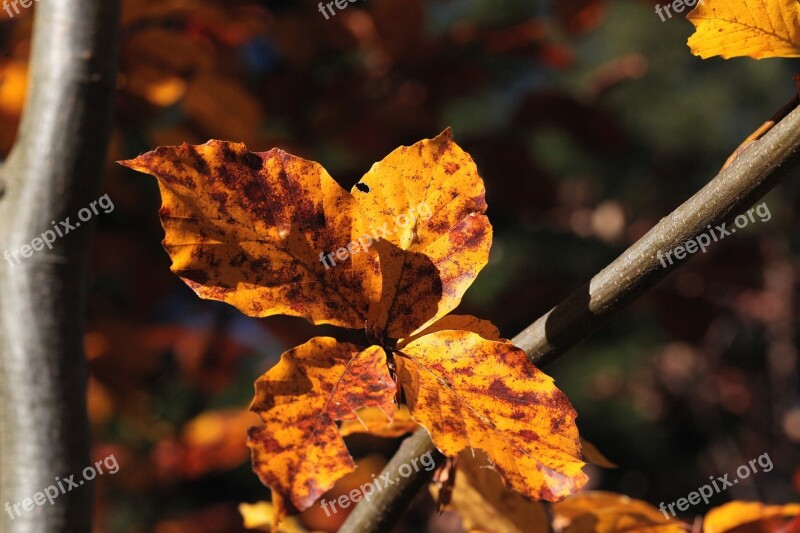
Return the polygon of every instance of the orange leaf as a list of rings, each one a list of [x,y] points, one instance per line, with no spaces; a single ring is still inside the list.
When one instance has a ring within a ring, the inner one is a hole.
[[[734,501],[711,510],[706,516],[703,523],[705,533],[722,533],[731,532],[741,527],[747,527],[746,531],[758,532],[765,531],[778,531],[787,518],[800,516],[800,504],[794,503],[783,505],[766,505],[756,502],[748,502]]]
[[[340,428],[340,433],[343,437],[360,433],[365,433],[384,438],[396,438],[416,430],[418,426],[411,416],[407,407],[403,405],[397,407],[392,417],[379,408],[369,407],[357,410],[357,420],[344,422]]]
[[[160,214],[166,233],[164,245],[173,260],[172,268],[200,297],[227,302],[251,317],[281,314],[305,317],[315,323],[326,323],[353,328],[363,328],[368,304],[365,295],[369,286],[369,276],[346,268],[325,269],[319,258],[320,251],[338,247],[351,233],[353,200],[319,164],[292,156],[278,149],[256,154],[250,152],[241,144],[212,141],[200,146],[163,147],[122,164],[158,176],[163,204]]]
[[[259,414],[264,422],[263,426],[251,429],[248,444],[252,450],[254,470],[265,485],[271,488],[278,519],[289,511],[307,509],[341,477],[354,470],[354,464],[339,433],[336,421],[356,420],[356,409],[367,406],[379,407],[387,413],[393,413],[396,388],[388,370],[385,352],[376,345],[363,350],[352,344],[339,343],[333,338],[319,337],[283,354],[280,362],[256,382],[256,395],[250,408]]]
[[[451,457],[468,447],[483,449],[511,488],[530,498],[555,501],[575,492],[587,482],[587,476],[583,473],[578,432],[575,422],[576,414],[565,395],[554,386],[553,380],[530,363],[524,351],[507,342],[490,341],[473,332],[446,330],[426,335],[404,346],[396,352],[397,375],[413,417],[431,433],[433,441],[441,452]]]
[[[472,159],[454,142],[449,129],[435,138],[419,142],[412,146],[398,148],[371,169],[351,191],[361,212],[370,221],[391,221],[390,231],[376,247],[380,256],[384,285],[382,297],[371,310],[370,322],[380,325],[387,324],[388,337],[400,338],[436,321],[454,309],[487,261],[492,239],[491,225],[484,213],[487,209],[483,182]]]
[[[800,4],[795,0],[703,0],[686,17],[695,25],[696,31],[689,39],[688,43],[693,54],[706,58],[717,55],[727,58],[742,56],[747,56],[758,59],[773,57],[800,57]]]
[[[662,512],[647,503],[618,494],[600,491],[591,491],[572,496],[559,503],[555,503],[552,508],[554,529],[567,533],[614,533],[625,531],[640,533],[684,533],[690,530],[684,524],[675,520],[666,518]]]
[[[458,147],[448,129],[436,138],[398,149],[374,166],[350,194],[341,188],[320,165],[275,149],[262,153],[249,153],[244,145],[214,141],[198,146],[163,147],[121,164],[158,177],[163,203],[160,216],[166,232],[164,244],[173,261],[172,268],[200,297],[224,301],[252,316],[283,314],[305,317],[312,322],[372,331],[376,337],[400,338],[431,324],[454,308],[487,261],[493,233],[485,212],[484,187],[471,158]]]

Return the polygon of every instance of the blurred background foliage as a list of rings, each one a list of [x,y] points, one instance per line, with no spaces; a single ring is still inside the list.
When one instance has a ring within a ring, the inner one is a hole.
[[[199,0],[124,0],[116,127],[104,187],[116,206],[113,213],[99,217],[91,269],[92,289],[86,347],[92,373],[89,399],[98,459],[114,452],[122,467],[117,475],[99,478],[97,532],[244,532],[237,504],[268,499],[268,492],[250,471],[244,433],[256,420],[246,410],[256,378],[276,362],[281,352],[321,332],[300,320],[288,318],[250,319],[219,303],[201,301],[171,273],[156,212],[160,204],[155,182],[111,163],[164,144],[202,143],[211,138],[245,142],[255,152],[276,146],[320,162],[347,188],[388,151],[453,127],[457,141],[474,157],[485,181],[495,237],[490,263],[467,294],[459,311],[491,319],[509,338],[587,280],[712,177],[739,143],[792,96],[795,64],[788,60],[699,60],[684,45],[693,27],[681,16],[661,22],[651,1],[359,0],[326,21],[313,1]],[[592,486],[655,502],[670,501],[766,452],[776,466],[714,497],[714,506],[730,499],[796,500],[800,486],[800,404],[797,354],[798,190],[796,180],[781,184],[766,199],[772,218],[713,245],[549,370],[577,408],[582,433],[620,467],[612,471],[589,467]],[[32,13],[0,20],[0,153],[10,150],[24,99]],[[362,468],[335,488],[333,496],[370,479],[397,447],[398,441],[353,436],[347,439]],[[457,518],[447,513],[437,517],[430,497],[422,496],[397,530],[460,531]],[[345,512],[327,517],[316,507],[302,517],[307,528],[335,531]]]

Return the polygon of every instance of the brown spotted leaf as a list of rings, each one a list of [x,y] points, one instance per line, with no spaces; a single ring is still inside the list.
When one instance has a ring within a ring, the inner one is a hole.
[[[404,337],[444,316],[458,305],[464,293],[487,262],[492,240],[492,229],[485,212],[487,208],[483,182],[471,157],[455,143],[449,129],[433,139],[421,141],[411,146],[398,148],[371,169],[351,191],[361,213],[384,238],[375,247],[379,254],[384,284],[380,300],[373,303],[370,313],[370,322],[387,331],[388,337]]]
[[[163,147],[121,164],[157,177],[162,197],[161,220],[165,230],[164,246],[172,259],[172,268],[200,297],[227,302],[251,317],[283,314],[304,317],[315,323],[328,323],[351,328],[363,328],[369,303],[368,293],[376,279],[374,259],[366,254],[354,255],[347,265],[332,268],[324,266],[319,255],[351,242],[350,236],[364,234],[353,222],[354,199],[333,180],[319,164],[296,157],[277,149],[262,153],[250,153],[243,144],[210,141],[200,146]]]
[[[252,316],[283,314],[301,316],[313,322],[373,331],[376,338],[400,338],[436,321],[454,308],[487,261],[493,231],[485,216],[484,185],[471,158],[457,146],[448,130],[434,139],[397,149],[371,169],[350,193],[341,188],[318,163],[302,159],[277,149],[261,153],[250,153],[244,145],[215,141],[198,146],[163,147],[121,164],[158,177],[162,198],[161,220],[166,232],[164,245],[173,262],[172,268],[200,297],[224,301]]]
[[[251,429],[248,444],[252,450],[254,470],[279,498],[272,498],[280,518],[293,509],[301,511],[309,507],[341,477],[354,470],[354,465],[335,422],[355,420],[357,410],[364,407],[380,407],[389,417],[394,412],[396,387],[389,373],[384,350],[376,345],[365,349],[326,337],[319,337],[283,354],[279,363],[256,381],[256,394],[250,409],[260,415],[265,425]]]
[[[522,350],[509,343],[488,340],[475,333],[443,329],[401,346],[395,354],[398,380],[414,419],[430,432],[434,443],[446,456],[452,457],[468,447],[484,450],[510,488],[530,498],[557,501],[577,491],[586,483],[574,410],[565,395],[555,387],[552,379],[537,369]]]

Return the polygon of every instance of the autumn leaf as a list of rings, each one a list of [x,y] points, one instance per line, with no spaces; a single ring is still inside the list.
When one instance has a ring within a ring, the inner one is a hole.
[[[369,303],[366,295],[375,277],[372,263],[365,254],[353,256],[353,267],[366,258],[368,263],[358,274],[351,268],[325,269],[319,258],[320,251],[337,248],[350,240],[353,224],[354,200],[328,174],[320,165],[275,149],[259,154],[249,153],[244,145],[217,141],[198,146],[163,147],[121,164],[157,176],[162,197],[161,220],[166,233],[163,245],[172,259],[172,268],[200,297],[223,301],[251,316],[282,314],[304,317],[315,323],[326,323],[353,328],[363,328]]]
[[[529,531],[546,531],[550,530],[548,517],[543,504],[539,502],[534,502],[505,487],[501,477],[494,469],[485,452],[467,450],[458,454],[455,485],[447,508],[458,514],[466,531],[491,531],[495,533],[525,533]],[[434,499],[438,499],[438,488],[433,484],[430,489]]]
[[[483,183],[471,158],[453,142],[448,130],[435,139],[422,141],[412,146],[398,148],[371,169],[351,191],[362,214],[370,221],[391,220],[395,226],[376,247],[381,257],[381,268],[385,281],[382,299],[373,303],[371,323],[388,324],[388,337],[400,338],[431,324],[451,311],[459,304],[462,296],[486,261],[492,241],[491,226],[483,213],[487,208]],[[429,305],[431,291],[441,295],[435,309]]]
[[[591,491],[572,496],[552,506],[553,528],[564,533],[615,533],[626,531],[641,533],[686,533],[690,529],[680,522],[666,517],[661,511],[643,501],[632,499],[626,496],[609,492]]]
[[[374,166],[348,194],[320,165],[275,149],[261,153],[250,153],[243,144],[214,141],[198,146],[162,147],[121,164],[158,177],[162,197],[161,220],[165,230],[164,246],[172,259],[172,268],[200,297],[228,302],[248,315],[261,317],[282,314],[304,317],[316,324],[327,323],[354,329],[366,329],[378,336],[400,338],[435,321],[457,306],[463,294],[487,262],[493,233],[485,214],[484,187],[471,158],[454,142],[448,129],[438,137],[396,150]]]
[[[527,358],[525,352],[509,343],[488,340],[473,332],[445,330],[429,334],[403,346],[396,351],[397,376],[414,419],[430,432],[434,443],[443,454],[452,457],[468,447],[484,450],[511,488],[531,498],[555,501],[575,492],[586,483],[587,477],[581,470],[579,437],[575,421],[576,414],[565,395],[555,387],[552,379],[537,369]]]
[[[795,0],[703,0],[686,17],[696,26],[696,31],[689,39],[688,43],[693,54],[706,58],[717,55],[727,58],[746,56],[758,59],[773,57],[800,57],[800,4]]]
[[[379,346],[372,346],[364,350],[352,344],[339,343],[334,339],[321,336],[283,354],[280,362],[256,382],[256,394],[250,408],[261,416],[265,425],[251,429],[248,444],[252,450],[254,470],[265,484],[281,497],[273,500],[278,512],[307,509],[340,478],[354,469],[354,463],[336,426],[336,421],[355,420],[357,409],[369,406],[382,408],[386,413],[393,413],[396,388],[388,370],[385,353]],[[287,503],[285,509],[275,501]]]
[[[471,158],[458,147],[448,129],[438,137],[398,149],[375,165],[348,194],[317,164],[275,149],[265,153],[249,153],[244,145],[212,141],[204,145],[161,148],[122,164],[157,176],[163,199],[161,218],[166,233],[164,245],[173,262],[172,267],[201,297],[224,301],[255,317],[281,313],[365,331],[369,346],[340,343],[331,338],[317,338],[282,355],[281,362],[258,380],[252,407],[265,424],[250,431],[253,466],[263,483],[272,489],[276,524],[286,515],[306,509],[355,465],[341,437],[358,427],[377,434],[411,430],[417,422],[430,432],[435,445],[450,458],[469,447],[482,448],[510,487],[529,498],[556,501],[576,491],[586,483],[574,411],[565,395],[490,323],[471,316],[448,316],[487,261],[493,233],[487,217],[483,183]],[[397,381],[412,417],[394,421]]]
[[[736,528],[748,527],[747,531],[778,531],[786,519],[800,516],[800,504],[795,503],[783,505],[766,505],[756,502],[748,502],[734,501],[711,510],[706,516],[703,523],[705,533],[725,533],[740,530]]]

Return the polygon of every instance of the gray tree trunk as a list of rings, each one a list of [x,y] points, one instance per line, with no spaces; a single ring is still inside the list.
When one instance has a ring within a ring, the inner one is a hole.
[[[0,170],[0,308],[0,512],[1,532],[90,532],[93,494],[90,482],[57,497],[53,506],[47,503],[17,517],[12,507],[55,483],[56,476],[64,478],[76,473],[76,480],[90,463],[90,431],[86,408],[86,366],[83,345],[87,258],[93,226],[88,221],[26,259],[20,249],[69,216],[73,226],[79,210],[97,199],[111,126],[116,77],[119,0],[38,0],[36,10],[27,102],[15,146]]]

